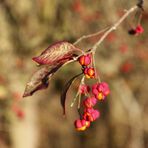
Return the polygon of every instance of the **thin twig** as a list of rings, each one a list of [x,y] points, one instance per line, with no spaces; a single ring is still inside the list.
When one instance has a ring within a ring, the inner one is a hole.
[[[76,40],[73,44],[75,45],[82,41],[82,40],[96,36],[106,31],[109,27],[107,27],[97,32],[92,34],[84,35]]]
[[[113,26],[109,27],[111,28],[107,27],[104,29],[96,33],[91,34],[87,35],[85,35],[81,37],[72,44],[76,45],[77,44],[84,39],[95,36],[105,31],[106,30],[107,30],[98,41],[99,42],[96,42],[92,48],[92,50],[86,53],[91,53],[95,54],[96,50],[98,47],[104,40],[111,32],[117,29],[117,28],[129,15],[130,14],[133,12],[138,8],[140,8],[136,5],[134,6],[128,10],[127,9],[125,13]],[[75,61],[82,55],[80,55],[73,60],[74,61]]]
[[[140,25],[142,17],[142,15],[141,13],[138,19],[138,23],[136,24]]]
[[[98,81],[98,83],[101,83],[101,79],[99,75],[98,74],[95,61],[95,53],[93,51],[92,56],[93,61],[93,65],[95,72],[95,77]]]
[[[128,10],[126,12],[112,27],[104,33],[104,34],[94,46],[93,45],[92,52],[94,52],[95,53],[97,48],[104,40],[108,35],[109,33],[117,29],[118,26],[127,18],[129,14],[136,10],[138,8],[137,4],[136,6],[134,6]]]
[[[80,93],[78,100],[78,107],[77,107],[79,111],[81,104],[81,95]]]
[[[79,95],[79,91],[78,91],[72,102],[70,106],[73,107],[74,104],[77,99],[77,98]]]
[[[81,93],[80,93],[78,101],[78,111],[80,109],[81,101]],[[83,76],[81,80],[80,86],[82,84],[84,84],[85,78],[85,76]],[[79,91],[79,90],[78,89],[78,91]]]
[[[79,91],[79,87],[76,95],[73,100],[70,106],[73,107],[74,103],[76,102],[77,98],[79,96],[79,97],[81,96]],[[80,85],[82,84],[84,84],[84,79],[85,79],[85,76],[83,76],[80,83]],[[80,87],[80,86],[79,86]]]

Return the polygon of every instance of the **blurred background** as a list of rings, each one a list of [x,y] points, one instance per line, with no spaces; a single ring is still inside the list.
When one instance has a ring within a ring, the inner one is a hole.
[[[27,98],[21,98],[27,82],[33,72],[37,69],[36,64],[32,61],[32,57],[38,55],[47,47],[51,44],[58,41],[66,40],[72,43],[76,41],[80,36],[96,32],[106,27],[111,25],[123,15],[125,10],[135,5],[138,1],[134,0],[106,0],[49,0],[0,0],[0,92],[0,148],[93,148],[148,148],[148,85],[148,31],[147,27],[148,23],[148,3],[146,0],[144,5],[145,11],[142,18],[141,24],[144,29],[144,33],[138,36],[128,35],[128,30],[137,26],[139,11],[133,13],[121,24],[119,28],[108,36],[97,50],[96,60],[97,68],[100,74],[101,80],[109,83],[111,93],[104,103],[99,103],[97,107],[101,113],[101,117],[87,130],[83,132],[76,132],[73,125],[74,120],[78,118],[78,114],[76,110],[76,105],[71,109],[70,104],[74,97],[78,87],[79,79],[74,83],[67,94],[66,106],[67,114],[65,119],[62,114],[62,108],[60,105],[60,94],[65,82],[73,76],[81,71],[81,67],[77,62],[66,66],[56,73],[54,77],[51,81],[48,89],[36,93],[32,96]],[[83,41],[77,46],[85,50],[91,48],[100,37],[98,36]]]

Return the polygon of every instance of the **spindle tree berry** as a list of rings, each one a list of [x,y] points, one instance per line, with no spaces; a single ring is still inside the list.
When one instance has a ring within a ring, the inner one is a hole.
[[[105,82],[100,82],[102,83],[97,83],[92,86],[92,92],[97,99],[100,100],[104,100],[106,96],[110,93],[110,90],[108,84]]]
[[[85,55],[80,56],[78,60],[79,62],[82,66],[88,66],[91,62],[91,55],[89,54]]]

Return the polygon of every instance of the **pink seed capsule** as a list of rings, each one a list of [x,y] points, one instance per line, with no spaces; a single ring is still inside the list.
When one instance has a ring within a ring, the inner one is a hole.
[[[97,104],[97,99],[94,97],[90,97],[92,98],[86,98],[83,102],[83,103],[86,108],[90,108],[94,106],[95,106],[96,102]]]
[[[94,68],[90,67],[88,67],[84,69],[83,73],[85,74],[86,78],[95,78],[95,72]]]
[[[84,131],[86,128],[90,126],[90,122],[83,119],[82,120],[78,119],[74,122],[74,123],[76,130],[80,131]]]
[[[91,55],[89,54],[87,55],[82,55],[81,58],[80,56],[78,60],[81,65],[84,66],[88,66],[91,62]]]

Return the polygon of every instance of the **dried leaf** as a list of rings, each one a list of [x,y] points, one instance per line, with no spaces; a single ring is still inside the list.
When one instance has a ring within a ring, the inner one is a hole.
[[[70,43],[65,41],[61,41],[61,42],[56,43],[50,46],[41,53],[41,55],[33,58],[32,59],[39,64],[44,65],[52,65],[56,63],[62,63],[64,59],[65,61],[66,59],[70,60],[73,56],[74,52],[79,50],[81,50],[77,48],[72,44]]]
[[[71,85],[74,81],[75,79],[81,75],[83,74],[81,73],[77,75],[70,79],[65,85],[63,90],[61,94],[61,104],[63,108],[63,113],[65,116],[65,108],[66,96],[67,92]]]
[[[23,97],[25,97],[33,95],[33,93],[37,91],[42,89],[46,89],[48,87],[49,81],[53,75],[63,64],[57,64],[59,65],[51,66],[46,66],[42,67],[34,73],[30,80],[29,80],[27,84],[24,92]]]

